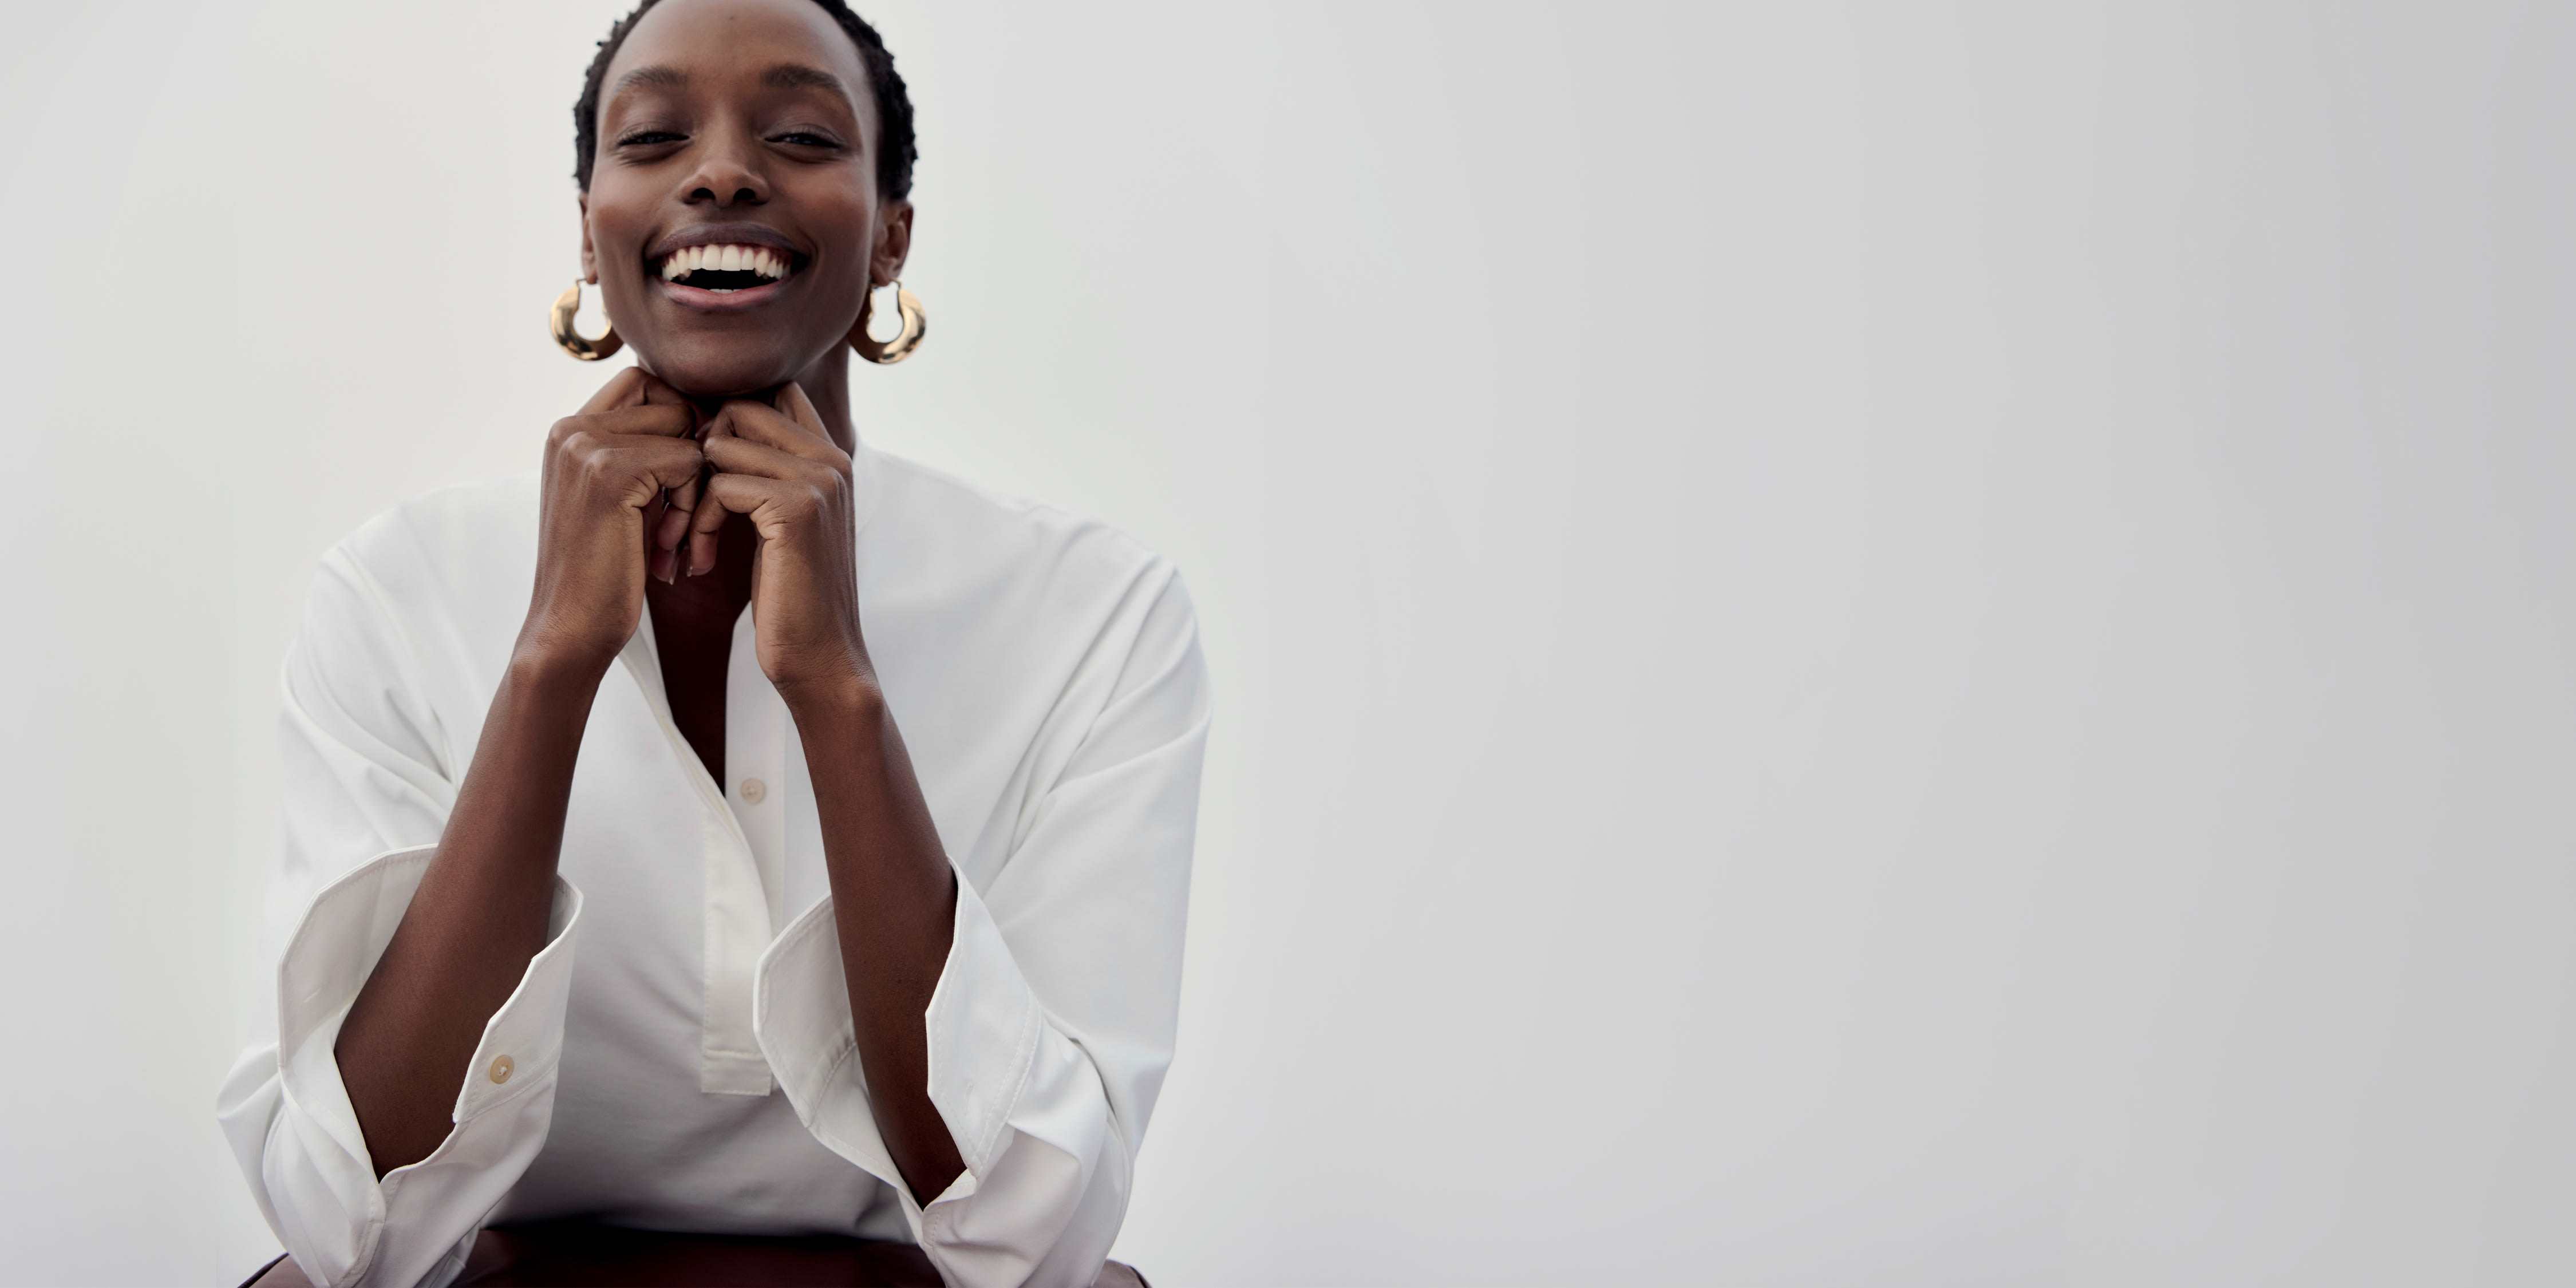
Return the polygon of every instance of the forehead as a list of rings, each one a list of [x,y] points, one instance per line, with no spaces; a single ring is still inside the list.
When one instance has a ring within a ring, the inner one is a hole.
[[[663,0],[647,11],[623,42],[603,81],[614,100],[627,74],[646,67],[677,73],[693,88],[744,87],[781,83],[771,72],[783,67],[810,67],[837,77],[862,115],[872,115],[865,72],[854,43],[823,8],[809,0]]]

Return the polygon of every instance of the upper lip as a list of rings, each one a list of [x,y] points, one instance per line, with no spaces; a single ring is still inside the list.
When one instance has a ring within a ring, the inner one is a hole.
[[[669,256],[683,249],[711,245],[756,245],[779,251],[789,259],[791,268],[800,266],[808,256],[805,250],[789,237],[767,226],[748,222],[734,222],[699,225],[673,232],[654,246],[647,256],[647,262],[658,265]]]

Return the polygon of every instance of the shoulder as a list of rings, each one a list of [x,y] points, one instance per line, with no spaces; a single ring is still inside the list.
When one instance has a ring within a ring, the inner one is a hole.
[[[367,520],[339,541],[336,549],[369,565],[423,559],[470,565],[531,546],[538,503],[537,476],[531,473],[447,486],[410,499]]]
[[[954,603],[979,600],[995,606],[1105,607],[1145,591],[1149,599],[1177,589],[1178,575],[1166,559],[1116,528],[1051,505],[999,493],[922,464],[871,450],[873,511],[859,537],[863,562],[876,581],[920,582],[922,590]]]
[[[348,533],[323,556],[316,597],[335,583],[345,583],[375,613],[398,620],[446,619],[473,632],[488,617],[511,629],[534,567],[538,497],[536,477],[532,473],[439,488],[378,514]]]
[[[870,652],[892,692],[959,710],[1026,711],[1048,728],[1065,729],[1077,740],[1114,696],[1163,677],[1186,691],[1182,709],[1201,704],[1196,619],[1174,566],[1146,546],[1109,525],[1048,505],[999,494],[919,464],[872,452],[868,518],[858,535],[858,582]],[[917,733],[926,739],[985,731],[929,725]]]

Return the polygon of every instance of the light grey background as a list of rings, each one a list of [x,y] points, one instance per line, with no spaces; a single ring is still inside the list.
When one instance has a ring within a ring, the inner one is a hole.
[[[935,321],[921,358],[857,380],[863,435],[897,452],[1116,523],[1177,560],[1195,589],[1217,686],[1179,1063],[1150,1136],[1121,1252],[1163,1285],[1646,1282],[1805,1285],[2536,1284],[2576,1278],[2576,935],[2576,618],[2568,606],[2576,544],[2576,10],[2562,4],[936,4],[872,2],[921,108],[917,289]],[[273,821],[273,677],[315,558],[337,534],[414,492],[531,467],[542,431],[605,377],[554,352],[539,316],[576,267],[567,105],[617,2],[14,4],[0,39],[6,507],[0,945],[0,1280],[228,1284],[273,1251],[209,1117],[252,1004],[254,922]]]

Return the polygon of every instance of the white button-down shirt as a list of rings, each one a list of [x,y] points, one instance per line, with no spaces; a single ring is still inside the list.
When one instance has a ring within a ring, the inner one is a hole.
[[[968,1169],[924,1209],[904,1188],[874,1125],[856,1051],[811,780],[791,716],[758,667],[750,612],[735,627],[726,693],[726,773],[716,784],[671,720],[647,618],[597,691],[573,779],[548,942],[487,1028],[459,1086],[452,1133],[430,1157],[377,1178],[332,1055],[340,1024],[401,918],[449,815],[524,613],[536,558],[538,488],[532,477],[438,491],[369,522],[325,556],[283,675],[284,833],[267,913],[276,1010],[221,1089],[219,1116],[272,1228],[317,1284],[412,1284],[451,1280],[483,1224],[565,1217],[702,1232],[841,1233],[918,1241],[952,1284],[1088,1284],[1111,1246],[1126,1206],[1133,1159],[1171,1056],[1207,694],[1191,609],[1171,567],[1120,534],[1042,506],[1011,502],[862,446],[855,459],[859,601],[869,650],[959,882],[952,947],[926,1016],[930,1095]]]

